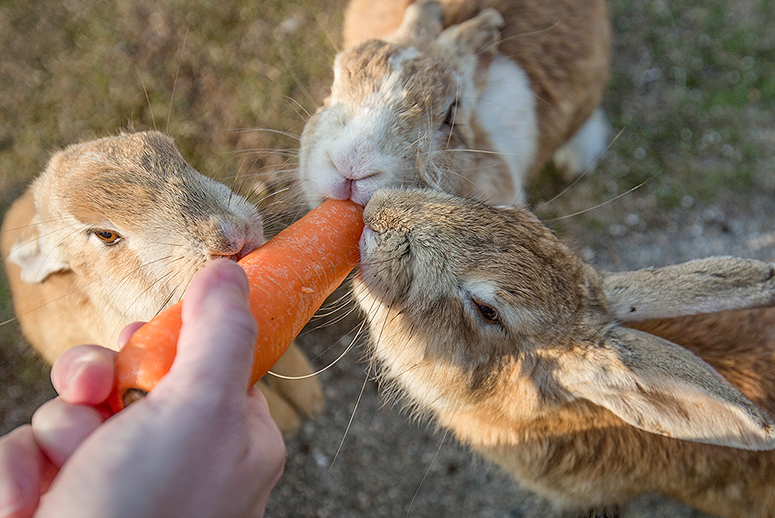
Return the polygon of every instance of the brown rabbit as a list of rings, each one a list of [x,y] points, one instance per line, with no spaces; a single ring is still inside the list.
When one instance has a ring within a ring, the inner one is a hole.
[[[620,504],[641,493],[659,493],[704,511],[729,517],[775,517],[775,451],[775,431],[775,309],[747,309],[775,305],[775,264],[734,258],[710,258],[662,268],[622,273],[600,273],[582,261],[529,212],[520,208],[496,208],[432,190],[378,190],[363,213],[367,226],[361,241],[362,262],[354,292],[370,324],[372,356],[380,368],[381,378],[420,415],[431,417],[478,453],[501,466],[526,487],[551,500],[559,510],[578,510]],[[628,321],[647,332],[622,326]]]
[[[182,297],[183,291],[198,270],[214,257],[239,258],[262,244],[262,222],[254,206],[222,184],[200,174],[182,159],[172,139],[156,131],[121,135],[73,145],[54,154],[46,169],[9,209],[3,222],[1,249],[10,284],[15,312],[26,340],[51,364],[68,348],[87,342],[116,348],[118,332],[129,322],[147,320]],[[270,380],[260,384],[280,429],[289,434],[301,423],[297,411],[309,416],[317,415],[325,404],[318,380],[296,381]],[[292,345],[274,369],[286,375],[310,374],[311,367],[299,349]]]
[[[413,3],[408,0],[353,0],[345,13],[344,50],[336,56],[331,94],[303,130],[300,147],[299,180],[310,204],[315,205],[324,197],[350,198],[363,205],[379,187],[429,186],[458,194],[469,194],[497,203],[524,202],[523,186],[551,159],[570,177],[589,169],[607,145],[608,125],[599,107],[609,74],[611,37],[607,0],[444,0]]]

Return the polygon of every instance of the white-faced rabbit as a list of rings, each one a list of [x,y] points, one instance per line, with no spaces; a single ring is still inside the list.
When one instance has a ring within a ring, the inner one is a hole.
[[[239,258],[262,244],[262,221],[254,206],[224,185],[200,174],[183,159],[171,138],[155,131],[110,137],[73,145],[54,154],[45,170],[7,212],[2,229],[2,253],[11,288],[14,309],[26,340],[51,364],[66,349],[86,342],[116,348],[118,332],[130,322],[147,320],[181,298],[192,277],[214,257]],[[318,380],[303,382],[268,380],[272,387],[261,384],[274,418],[283,431],[292,432],[300,423],[297,411],[307,415],[317,415],[325,404]],[[274,369],[288,375],[310,374],[311,367],[300,349],[292,346]]]
[[[607,146],[608,125],[599,106],[608,81],[611,37],[607,0],[562,0],[551,2],[536,0],[446,0],[412,3],[407,0],[352,0],[345,14],[344,49],[335,59],[332,92],[318,112],[310,118],[301,136],[299,182],[311,205],[317,205],[323,197],[350,198],[364,205],[379,187],[426,186],[506,204],[524,201],[524,187],[551,158],[570,177],[588,169]]]
[[[558,508],[576,510],[622,503],[641,493],[660,493],[706,512],[729,517],[775,517],[775,450],[775,432],[775,309],[749,309],[775,305],[775,264],[734,258],[710,258],[657,269],[605,274],[584,263],[529,212],[521,208],[493,207],[432,190],[378,190],[366,207],[360,272],[355,281],[355,294],[370,324],[371,351],[383,381],[417,413],[431,418],[481,455],[500,465],[523,485],[550,499]],[[621,325],[628,321],[648,332]]]

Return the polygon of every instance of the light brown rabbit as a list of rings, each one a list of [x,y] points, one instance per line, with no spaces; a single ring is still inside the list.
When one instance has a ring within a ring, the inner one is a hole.
[[[775,309],[745,309],[775,305],[775,264],[734,258],[710,258],[657,269],[620,273],[601,273],[581,261],[529,212],[520,208],[495,208],[432,190],[379,190],[366,207],[360,272],[355,281],[355,294],[370,324],[372,354],[383,381],[419,415],[430,417],[475,451],[510,472],[522,485],[551,500],[559,510],[575,511],[620,504],[641,493],[659,493],[707,512],[729,517],[775,517],[775,451],[775,432]],[[657,335],[620,325],[647,320],[636,325]],[[710,312],[726,312],[712,315],[685,316]]]
[[[91,343],[116,348],[118,332],[128,323],[147,320],[179,299],[195,273],[214,257],[240,258],[263,243],[262,222],[254,206],[222,184],[200,174],[181,157],[171,138],[156,131],[121,135],[73,145],[54,154],[45,170],[9,210],[3,222],[1,247],[16,314],[26,340],[51,364],[63,351],[78,344]],[[319,414],[325,402],[317,379],[301,382],[266,379],[270,385],[259,383],[279,428],[289,434],[301,424],[297,411],[310,417]],[[301,351],[293,345],[273,369],[287,375],[307,375],[312,369]]]
[[[560,170],[573,177],[589,168],[607,146],[608,126],[600,105],[609,74],[611,36],[607,0],[444,0],[413,3],[409,0],[352,0],[345,13],[344,50],[336,56],[331,94],[307,124],[301,137],[299,173],[300,185],[311,205],[317,205],[323,197],[353,200],[364,205],[379,187],[427,186],[507,204],[524,201],[524,187],[552,157]]]

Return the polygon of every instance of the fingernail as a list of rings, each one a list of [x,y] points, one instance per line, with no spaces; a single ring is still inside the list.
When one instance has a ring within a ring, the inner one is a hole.
[[[81,374],[85,368],[87,362],[84,358],[84,360],[77,360],[72,363],[68,368],[65,374],[64,379],[64,385],[63,390],[66,391],[70,387],[72,382],[78,378]]]
[[[93,366],[98,364],[103,359],[95,352],[88,352],[79,359],[72,362],[69,366],[64,376],[64,386],[59,395],[63,395],[68,392],[73,384],[77,383],[80,377],[88,370],[90,365]]]
[[[247,298],[249,291],[249,287],[244,270],[236,263],[232,261],[225,260],[221,261],[218,261],[216,273],[220,279],[233,284],[237,284],[243,292],[245,297]]]
[[[0,484],[0,514],[7,515],[22,508],[24,503],[23,498],[23,490],[20,484],[14,480],[7,480]]]

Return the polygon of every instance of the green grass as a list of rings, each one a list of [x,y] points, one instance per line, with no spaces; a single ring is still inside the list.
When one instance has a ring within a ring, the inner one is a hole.
[[[593,220],[600,220],[602,227],[620,220],[623,212],[634,206],[666,217],[690,204],[705,204],[756,190],[775,193],[775,145],[771,128],[775,127],[775,36],[771,31],[775,2],[751,0],[732,3],[720,0],[698,1],[678,0],[666,2],[614,0],[610,3],[616,40],[611,86],[604,102],[617,138],[595,171],[582,179],[584,187],[573,187],[573,196],[563,196],[553,203],[547,214],[569,214],[604,202],[636,186],[640,186],[631,194],[586,213],[572,224],[594,230]],[[543,188],[533,200],[547,199]]]

